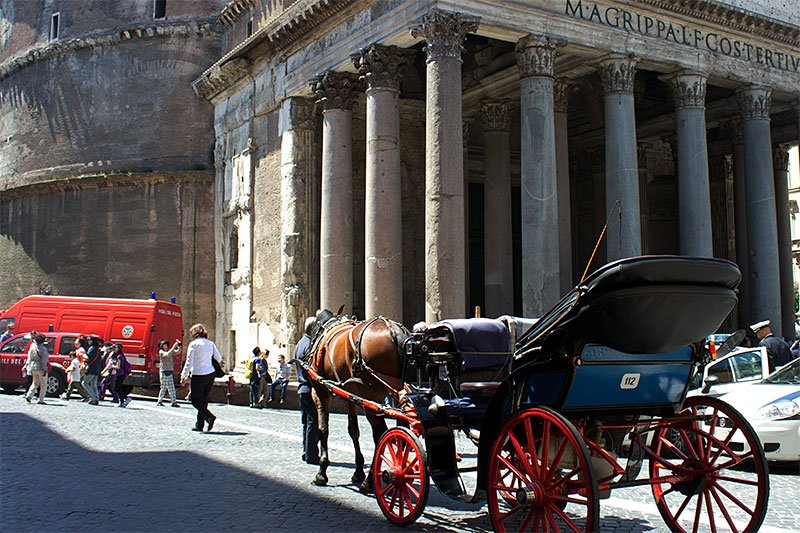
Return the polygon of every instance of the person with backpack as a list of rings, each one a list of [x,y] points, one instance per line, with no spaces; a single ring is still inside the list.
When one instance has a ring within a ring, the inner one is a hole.
[[[127,407],[131,401],[129,394],[133,391],[133,386],[125,383],[126,378],[131,374],[131,366],[123,352],[121,344],[118,343],[113,345],[113,352],[119,361],[119,368],[117,372],[117,391],[119,395],[119,402],[118,407],[123,408]]]
[[[106,363],[101,373],[102,378],[99,394],[99,400],[104,400],[106,391],[109,390],[112,396],[112,400],[116,403],[120,401],[116,387],[117,377],[120,366],[119,360],[110,343],[107,343],[102,350],[105,354]]]
[[[83,384],[90,396],[89,404],[98,405],[99,400],[98,381],[99,376],[103,368],[103,362],[102,355],[100,351],[100,345],[101,341],[99,337],[93,335],[88,338],[86,353],[86,372],[83,378]]]
[[[253,357],[248,360],[246,364],[245,378],[249,380],[249,408],[260,408],[259,402],[260,378],[258,369],[262,364],[261,359],[262,351],[257,345],[252,351]]]

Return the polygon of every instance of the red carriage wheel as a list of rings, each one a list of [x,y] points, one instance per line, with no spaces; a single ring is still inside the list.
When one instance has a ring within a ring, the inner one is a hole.
[[[658,459],[650,459],[650,481],[659,511],[669,528],[674,531],[698,530],[700,525],[709,526],[714,531],[721,529],[736,531],[758,531],[765,517],[769,493],[769,481],[767,463],[760,441],[751,426],[741,414],[728,404],[716,398],[699,396],[686,399],[683,411],[674,419],[663,419],[654,432],[651,449]],[[725,469],[747,465],[745,469],[738,469],[730,472]]]
[[[405,526],[417,520],[426,506],[429,490],[429,481],[426,468],[426,457],[418,438],[407,428],[397,427],[388,430],[381,439],[375,451],[372,471],[375,493],[380,509],[388,520],[397,526]]]
[[[495,531],[596,531],[598,527],[599,506],[596,483],[590,467],[589,454],[582,437],[571,422],[551,409],[544,407],[537,407],[518,412],[505,422],[492,448],[488,470],[488,505],[492,526]]]

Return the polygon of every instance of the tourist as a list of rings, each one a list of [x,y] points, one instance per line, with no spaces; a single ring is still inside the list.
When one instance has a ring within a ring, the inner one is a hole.
[[[285,401],[286,391],[291,374],[291,368],[285,361],[285,357],[282,355],[278,355],[278,361],[279,365],[276,377],[270,388],[270,397],[269,401],[271,402],[275,400],[276,396],[275,390],[279,385],[281,388],[281,393],[280,402],[282,405]]]
[[[190,329],[190,334],[194,340],[189,345],[187,349],[186,361],[181,374],[181,384],[191,383],[191,401],[197,412],[196,422],[192,429],[194,431],[203,431],[204,423],[208,423],[207,431],[212,431],[216,417],[208,409],[208,403],[215,377],[215,370],[211,360],[215,359],[222,364],[222,356],[213,342],[207,339],[207,329],[201,324],[195,324]]]
[[[307,372],[299,362],[307,362],[311,349],[311,333],[314,328],[316,321],[315,317],[309,317],[305,323],[305,333],[296,346],[294,356],[298,382],[298,394],[301,412],[303,452],[301,457],[304,462],[314,465],[319,465],[319,446],[318,413],[311,396],[311,388]]]
[[[88,346],[86,350],[86,372],[82,380],[85,387],[90,396],[89,404],[98,405],[99,398],[98,383],[99,376],[103,368],[103,360],[100,348],[101,339],[93,334],[88,340],[84,339]]]
[[[29,404],[35,392],[38,387],[38,404],[46,404],[44,400],[46,393],[46,379],[49,356],[45,343],[45,336],[33,330],[30,334],[32,341],[28,353],[27,359],[23,367],[32,378],[32,382],[24,397]]]
[[[179,407],[175,388],[174,377],[174,362],[173,360],[175,353],[180,351],[181,345],[181,341],[176,339],[171,348],[167,339],[162,339],[159,343],[159,365],[160,390],[156,406],[162,406],[165,394],[169,392],[172,407]]]
[[[118,407],[125,408],[131,401],[129,394],[133,391],[133,386],[125,382],[126,381],[131,372],[131,366],[122,350],[122,345],[118,343],[113,345],[114,353],[119,361],[120,368],[117,372],[117,378],[116,389],[119,395],[119,402]]]
[[[99,400],[104,400],[107,389],[112,394],[112,400],[116,403],[120,402],[119,396],[116,389],[117,371],[120,367],[119,360],[110,343],[107,343],[102,350],[104,352],[106,362],[101,374],[102,380],[99,393]]]
[[[245,376],[249,381],[249,408],[260,408],[259,402],[260,378],[259,368],[262,366],[262,352],[259,347],[255,347],[252,351],[252,358],[248,361]]]
[[[84,399],[90,397],[88,393],[83,386],[81,382],[81,368],[83,364],[81,359],[77,355],[76,351],[69,352],[70,362],[66,370],[68,382],[67,389],[61,398],[67,401],[69,401],[73,391],[76,391]]]
[[[8,339],[12,337],[14,334],[14,323],[10,322],[6,326],[4,333],[0,336],[0,344],[4,342]]]

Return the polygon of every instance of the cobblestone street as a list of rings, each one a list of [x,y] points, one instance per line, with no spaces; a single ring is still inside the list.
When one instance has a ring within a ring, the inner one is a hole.
[[[317,487],[309,484],[317,469],[301,462],[299,412],[273,409],[259,411],[237,406],[211,405],[211,410],[219,417],[212,434],[191,432],[195,411],[186,403],[179,409],[156,407],[153,401],[136,398],[127,409],[112,408],[108,402],[98,408],[76,401],[48,400],[48,405],[27,404],[19,392],[0,396],[0,530],[5,531],[145,531],[154,532],[246,530],[323,531],[384,531],[396,529],[383,518],[374,499],[361,494],[350,483],[353,458],[344,415],[332,415],[330,487]],[[602,530],[627,531],[666,531],[648,488],[619,490],[601,502]],[[424,516],[409,530],[486,531],[491,529],[485,506],[461,504],[450,501],[433,488]],[[800,531],[800,476],[796,466],[782,467],[771,475],[771,499],[763,531]],[[372,453],[368,426],[362,419],[361,440],[365,453]],[[458,443],[467,461],[474,457],[475,449],[464,437]]]

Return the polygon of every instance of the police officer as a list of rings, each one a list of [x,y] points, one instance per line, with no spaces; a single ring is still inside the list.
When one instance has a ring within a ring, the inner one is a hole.
[[[759,344],[767,349],[768,358],[770,366],[770,373],[790,362],[793,358],[789,345],[782,339],[776,336],[772,333],[769,320],[750,325],[750,327],[756,334],[759,340]]]

